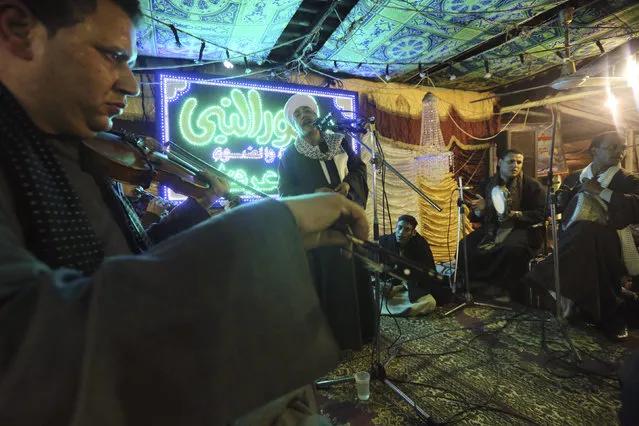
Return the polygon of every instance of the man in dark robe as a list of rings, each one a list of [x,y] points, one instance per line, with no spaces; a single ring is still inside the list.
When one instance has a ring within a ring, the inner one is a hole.
[[[615,131],[593,137],[590,150],[593,160],[588,167],[567,177],[562,188],[564,190],[558,210],[564,212],[563,227],[571,220],[568,206],[575,206],[580,197],[594,197],[591,201],[602,206],[608,223],[599,223],[591,220],[577,221],[561,233],[558,246],[560,287],[561,295],[569,299],[598,324],[605,335],[613,340],[623,339],[628,335],[622,309],[621,280],[624,275],[639,275],[639,258],[629,225],[639,224],[639,177],[621,169],[619,165],[625,150],[624,140]],[[554,292],[553,258],[549,257],[533,268],[524,280],[524,284],[539,286]]]
[[[332,368],[340,355],[313,289],[304,249],[323,243],[345,243],[344,236],[328,228],[349,226],[362,239],[369,233],[362,208],[338,195],[319,195],[255,203],[209,219],[206,209],[229,185],[206,175],[213,188],[198,199],[190,198],[145,233],[120,188],[80,159],[82,140],[112,128],[112,118],[122,113],[128,97],[139,93],[131,67],[137,51],[133,19],[140,13],[138,2],[127,0],[76,0],[42,1],[14,0],[0,3],[0,261],[0,425],[224,425],[248,413],[238,424],[260,425],[295,419],[294,424],[313,418],[312,397],[302,387]],[[261,406],[267,407],[260,417],[255,410]]]
[[[315,123],[319,114],[318,106],[312,97],[298,94],[291,97],[287,102],[284,109],[288,123],[297,131],[298,137],[293,146],[288,147],[282,156],[279,165],[279,195],[284,196],[306,194],[318,192],[333,192],[338,193],[364,207],[368,196],[366,166],[361,159],[353,152],[350,137],[339,133],[327,132],[320,132]],[[341,330],[335,335],[342,349],[359,349],[364,341],[369,340],[374,334],[374,312],[372,290],[369,275],[359,261],[345,258],[336,248],[325,247],[314,250],[308,254],[320,299],[333,330]]]
[[[482,220],[482,226],[467,236],[466,240],[467,244],[469,276],[471,280],[483,281],[500,287],[509,286],[523,277],[528,270],[528,264],[541,242],[537,232],[531,226],[544,221],[545,192],[541,184],[535,179],[524,175],[522,170],[524,158],[523,154],[514,148],[504,152],[499,160],[497,173],[481,183],[476,192],[476,199],[470,202],[474,214]],[[500,215],[495,207],[490,193],[497,187],[505,188],[509,196],[509,208]],[[460,245],[460,255],[463,256],[463,240]],[[459,261],[460,269],[464,266],[463,257]]]
[[[398,218],[394,233],[382,236],[379,241],[380,246],[387,250],[398,254],[403,257],[420,265],[424,271],[435,271],[435,263],[432,252],[428,243],[425,238],[416,231],[417,223],[416,218],[410,215],[403,215]],[[446,289],[442,287],[441,282],[434,278],[429,278],[425,276],[418,279],[405,281],[408,292],[409,301],[414,304],[427,295],[432,295],[438,304],[445,304],[448,300]],[[394,286],[403,285],[397,278],[392,278],[388,281]],[[387,260],[382,257],[382,261]]]

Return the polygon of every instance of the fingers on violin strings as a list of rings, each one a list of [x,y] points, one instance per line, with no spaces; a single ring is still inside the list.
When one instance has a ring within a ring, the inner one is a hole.
[[[346,207],[342,209],[340,217],[336,222],[346,229],[348,234],[352,235],[357,238],[364,240],[368,239],[369,229],[369,225],[365,215],[365,211],[360,206],[349,200],[344,200],[346,203]]]

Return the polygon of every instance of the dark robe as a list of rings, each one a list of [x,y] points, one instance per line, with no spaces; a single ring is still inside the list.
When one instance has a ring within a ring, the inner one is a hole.
[[[375,319],[372,291],[369,274],[359,261],[345,258],[337,247],[325,247],[309,251],[309,260],[315,283],[323,308],[340,347],[344,349],[360,349],[363,343],[374,335]],[[313,193],[318,189],[325,187],[333,189],[338,186],[341,181],[335,161],[329,160],[325,162],[331,181],[327,181],[319,160],[313,159],[299,153],[293,145],[284,152],[279,164],[279,192],[281,196],[289,196]],[[347,171],[343,181],[349,183],[350,187],[348,198],[364,207],[368,196],[367,171],[365,163],[352,150],[350,137],[344,135],[342,147],[348,156]]]
[[[334,189],[342,182],[334,161],[330,160],[325,162],[332,183],[327,181],[319,161],[300,154],[294,146],[290,146],[283,154],[279,164],[279,195],[288,196],[313,193],[318,189],[323,187]],[[348,172],[342,181],[350,185],[348,198],[365,208],[368,194],[367,171],[366,164],[353,152],[351,138],[344,135],[341,145],[348,157],[347,166]]]
[[[582,221],[576,223],[560,234],[558,251],[559,255],[559,270],[561,295],[575,302],[579,308],[588,313],[595,321],[604,320],[611,317],[620,305],[622,300],[620,293],[621,279],[627,272],[623,261],[617,229],[622,229],[631,224],[639,224],[639,176],[620,169],[613,177],[608,187],[613,193],[608,208],[608,225]],[[552,255],[534,267],[526,278],[554,292],[553,265]],[[559,207],[559,212],[577,192],[580,171],[567,177],[562,188],[570,189]]]
[[[330,370],[338,360],[338,350],[320,307],[294,217],[285,204],[270,200],[241,207],[211,219],[194,200],[185,202],[149,231],[149,239],[158,243],[141,255],[132,255],[118,219],[121,209],[110,210],[92,176],[81,170],[75,158],[57,156],[106,255],[96,272],[88,275],[71,268],[53,268],[28,249],[16,202],[17,190],[10,185],[5,172],[0,168],[0,425],[106,425],[177,426],[222,425],[309,382]],[[12,119],[0,120],[0,138],[30,138],[22,126]]]
[[[471,280],[485,281],[500,286],[507,286],[517,281],[527,273],[529,262],[541,245],[540,232],[531,227],[544,221],[545,191],[540,182],[533,178],[524,175],[521,180],[521,187],[516,191],[511,191],[513,199],[511,211],[520,211],[524,214],[518,218],[513,218],[503,224],[498,221],[498,216],[492,203],[491,192],[495,185],[503,185],[499,176],[495,175],[482,182],[476,192],[486,200],[486,207],[482,216],[482,226],[467,236],[466,240],[467,244],[469,275]],[[512,230],[501,243],[492,245],[499,227],[511,226]],[[460,269],[463,269],[463,248],[464,240],[459,246],[460,254]]]
[[[424,270],[430,270],[435,271],[435,262],[428,241],[417,232],[402,249],[396,239],[396,233],[380,237],[379,243],[383,248],[398,254],[422,266]],[[435,298],[438,304],[442,304],[446,302],[446,293],[440,282],[435,279],[423,278],[416,280],[407,280],[406,282],[408,289],[409,300],[413,303],[425,295],[430,294]],[[401,284],[398,279],[394,278],[390,280],[396,285]]]

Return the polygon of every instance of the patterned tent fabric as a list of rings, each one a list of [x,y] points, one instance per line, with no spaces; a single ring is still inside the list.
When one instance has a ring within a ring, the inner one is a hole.
[[[513,28],[527,19],[561,3],[553,0],[360,0],[312,61],[314,65],[327,71],[332,70],[336,61],[338,71],[369,77],[384,76],[387,64],[391,75],[417,71],[415,63],[422,63],[427,67],[446,63],[450,58]],[[430,75],[438,86],[475,90],[483,90],[514,81],[559,65],[563,62],[553,49],[564,46],[564,32],[555,19],[545,25],[529,30],[478,57],[453,64],[452,68]],[[630,26],[639,24],[639,6],[635,0],[607,0],[576,10],[572,25],[573,57],[577,60],[600,54],[595,42],[599,39],[607,52],[635,35]],[[488,60],[492,78],[485,79],[484,59]],[[450,70],[458,77],[454,82],[449,80]],[[518,55],[527,53],[523,65]],[[362,62],[375,65],[358,65]]]
[[[227,60],[225,48],[228,48],[231,61],[238,64],[244,64],[244,54],[250,63],[262,63],[295,13],[302,0],[257,0],[251,1],[229,0],[141,0],[143,12],[186,32],[202,38],[223,48],[207,44],[203,54],[203,60]],[[195,38],[180,34],[181,47],[176,44],[174,34],[168,26],[145,18],[138,29],[138,47],[140,55],[194,59],[198,58],[201,42]]]

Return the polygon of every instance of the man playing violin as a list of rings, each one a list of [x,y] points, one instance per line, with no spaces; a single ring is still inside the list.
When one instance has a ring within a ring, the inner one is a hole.
[[[630,173],[620,167],[626,148],[624,138],[614,131],[594,136],[590,148],[592,162],[584,169],[567,176],[560,190],[558,211],[563,212],[563,227],[567,227],[560,235],[558,248],[561,295],[573,302],[597,325],[608,338],[615,341],[625,339],[628,335],[621,294],[621,280],[625,275],[639,276],[639,254],[634,243],[630,225],[639,224],[639,179],[636,174]],[[534,267],[524,280],[523,285],[554,291],[553,268],[552,258],[550,257]],[[597,203],[603,207],[603,218],[572,219],[578,201],[584,205],[589,202]]]
[[[480,184],[476,192],[476,199],[469,201],[474,213],[482,222],[482,226],[467,236],[468,263],[470,279],[484,282],[501,287],[509,286],[517,282],[527,272],[530,259],[535,255],[534,251],[539,248],[540,242],[530,227],[535,224],[544,221],[543,215],[545,199],[545,192],[541,184],[536,179],[523,175],[524,154],[517,149],[509,149],[500,156],[497,166],[497,173]],[[503,195],[502,202],[506,207],[506,211],[498,212],[492,198],[493,188],[498,188]],[[458,265],[463,266],[463,259]]]
[[[229,187],[227,183],[207,175],[211,188],[199,199],[188,199],[146,232],[118,186],[79,159],[78,151],[84,140],[111,129],[112,119],[122,113],[128,98],[138,94],[138,85],[131,69],[137,53],[134,21],[141,14],[137,0],[0,0],[0,263],[0,424],[5,425],[212,425],[225,424],[267,403],[262,418],[254,411],[243,424],[256,425],[313,418],[313,399],[304,385],[329,370],[340,356],[310,280],[305,250],[320,244],[346,244],[346,237],[333,229],[348,227],[363,240],[369,231],[362,208],[338,194],[323,194],[254,203],[209,219],[206,208]]]

